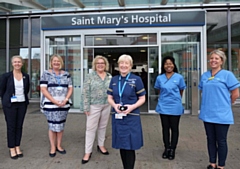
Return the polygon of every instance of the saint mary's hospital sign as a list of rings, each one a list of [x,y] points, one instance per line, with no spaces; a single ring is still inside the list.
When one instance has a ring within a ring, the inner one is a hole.
[[[41,30],[55,30],[76,29],[81,29],[104,28],[113,28],[136,27],[146,27],[181,26],[201,26],[205,25],[205,11],[181,11],[159,12],[153,12],[131,13],[111,13],[103,14],[105,13],[93,14],[79,14],[69,15],[41,16]]]

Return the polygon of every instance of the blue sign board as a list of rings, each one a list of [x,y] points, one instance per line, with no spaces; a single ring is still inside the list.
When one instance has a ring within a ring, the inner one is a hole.
[[[125,13],[116,13],[108,14],[110,13],[104,14],[105,13],[97,14],[80,14],[57,16],[41,16],[41,30],[55,30],[78,29],[85,29],[108,28],[113,28],[136,27],[152,27],[175,26],[201,26],[205,25],[205,11],[172,11],[170,12],[159,12]]]

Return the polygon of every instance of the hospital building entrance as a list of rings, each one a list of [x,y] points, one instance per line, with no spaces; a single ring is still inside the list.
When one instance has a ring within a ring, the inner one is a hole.
[[[174,56],[179,73],[184,77],[187,87],[183,94],[182,101],[186,114],[197,114],[199,109],[199,100],[198,83],[201,73],[206,69],[205,38],[205,11],[192,12],[191,18],[187,22],[193,22],[187,24],[183,22],[170,23],[169,19],[172,22],[174,16],[178,16],[181,12],[172,12],[161,14],[161,12],[145,13],[144,15],[132,13],[116,14],[109,15],[105,14],[102,18],[120,16],[130,19],[137,16],[144,18],[149,18],[150,23],[151,15],[155,16],[155,21],[152,20],[150,26],[141,23],[128,25],[123,21],[117,26],[112,23],[107,24],[102,21],[98,26],[95,21],[99,22],[99,15],[65,16],[71,20],[71,25],[67,27],[66,25],[61,25],[60,21],[64,16],[56,16],[42,17],[42,27],[41,48],[42,54],[41,67],[41,71],[48,69],[50,56],[54,54],[59,54],[64,59],[64,69],[69,72],[72,76],[74,92],[72,96],[73,106],[70,111],[79,112],[80,95],[84,79],[86,74],[92,71],[92,61],[96,55],[101,55],[107,58],[110,64],[109,71],[113,76],[119,74],[117,60],[123,54],[127,54],[133,57],[133,62],[132,73],[141,76],[145,89],[147,92],[145,104],[139,108],[142,113],[155,113],[155,108],[158,101],[158,91],[154,90],[154,85],[156,78],[161,72],[161,61],[164,56]],[[203,17],[200,21],[194,19]],[[90,20],[85,20],[82,18],[90,18]],[[165,17],[166,22],[162,23]],[[130,22],[138,22],[134,20]],[[195,14],[195,18],[192,18]],[[160,18],[163,20],[160,22]]]

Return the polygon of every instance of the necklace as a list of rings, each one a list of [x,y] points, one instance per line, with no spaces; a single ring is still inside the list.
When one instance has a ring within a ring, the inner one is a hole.
[[[218,70],[213,76],[212,69],[211,72],[211,77],[208,78],[208,80],[210,80],[214,79],[214,77],[223,69]]]

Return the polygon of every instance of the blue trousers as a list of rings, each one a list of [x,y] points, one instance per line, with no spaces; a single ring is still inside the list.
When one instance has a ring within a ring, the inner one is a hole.
[[[217,161],[217,155],[218,157],[218,166],[225,166],[225,162],[227,157],[228,148],[227,143],[227,135],[230,124],[220,124],[204,122],[204,125],[207,137],[207,143],[209,158],[209,162],[212,163],[216,163]]]
[[[20,144],[22,136],[22,128],[26,112],[27,108],[27,104],[26,106],[25,102],[15,102],[17,103],[12,103],[11,107],[3,107],[4,115],[5,113],[5,118],[7,126],[7,134],[8,148],[13,148],[17,146],[20,146]]]

